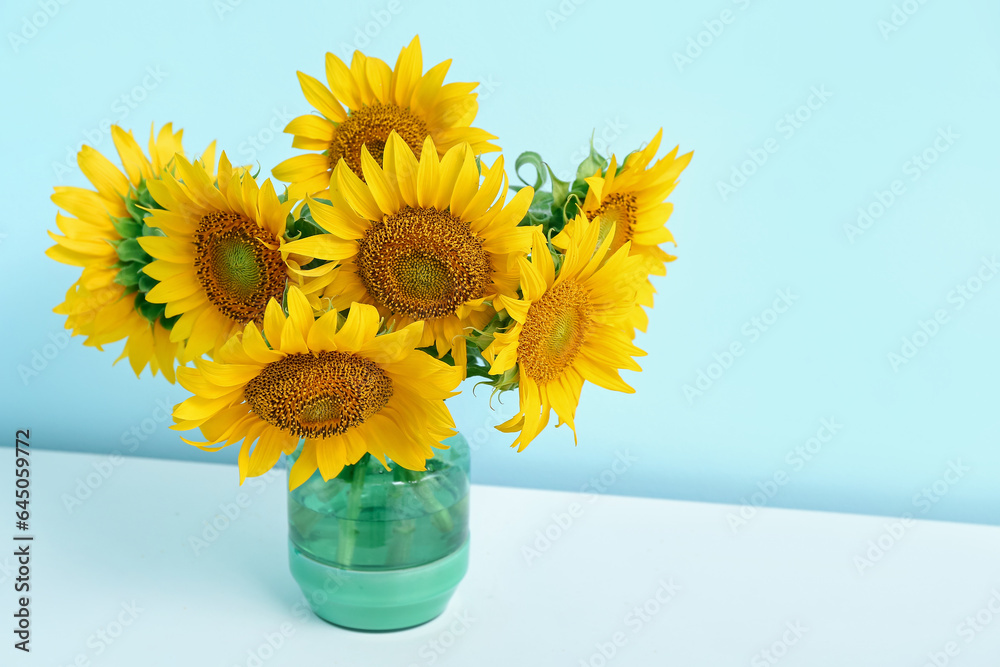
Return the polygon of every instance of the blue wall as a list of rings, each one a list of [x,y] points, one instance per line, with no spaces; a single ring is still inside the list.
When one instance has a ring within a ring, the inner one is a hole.
[[[350,3],[185,0],[169,3],[10,1],[2,8],[4,113],[0,255],[5,323],[0,369],[4,374],[3,433],[28,425],[39,447],[209,460],[234,460],[235,451],[202,455],[169,432],[158,403],[173,404],[185,393],[158,378],[137,380],[126,365],[110,366],[117,351],[99,352],[60,338],[62,320],[51,312],[76,272],[42,257],[56,212],[48,199],[53,184],[83,184],[72,155],[85,139],[104,152],[113,148],[101,125],[114,120],[145,134],[150,122],[175,121],[193,150],[215,137],[235,159],[271,167],[294,152],[279,130],[290,117],[309,111],[296,82],[295,69],[321,76],[325,50],[345,55],[355,46],[391,61],[415,32],[421,35],[427,65],[454,57],[450,79],[483,81],[478,125],[497,134],[509,157],[536,149],[564,176],[581,156],[591,132],[624,154],[664,127],[665,142],[697,151],[673,198],[679,258],[659,287],[658,308],[640,345],[649,352],[642,374],[628,374],[637,395],[584,391],[577,448],[566,429],[551,429],[521,455],[509,450],[482,393],[454,400],[456,419],[478,445],[474,465],[478,482],[570,489],[599,486],[614,493],[784,506],[997,523],[999,488],[1000,277],[993,276],[1000,243],[997,208],[1000,5],[986,0],[939,2],[846,0],[839,3],[743,0],[690,3],[585,2],[433,3],[428,0]],[[37,351],[38,375],[24,375]]]

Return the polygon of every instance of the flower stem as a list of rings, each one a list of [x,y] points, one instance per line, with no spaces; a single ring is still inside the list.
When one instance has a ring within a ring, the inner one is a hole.
[[[339,535],[337,549],[337,562],[346,567],[351,567],[353,560],[357,537],[360,531],[357,524],[361,512],[363,488],[365,479],[368,461],[366,456],[357,463],[351,466],[351,484],[348,490],[347,514],[339,522]]]
[[[454,521],[449,510],[438,500],[434,492],[440,485],[436,477],[429,476],[423,471],[416,471],[404,470],[403,474],[408,481],[412,483],[413,491],[434,524],[441,532],[446,533],[451,531],[454,527]]]

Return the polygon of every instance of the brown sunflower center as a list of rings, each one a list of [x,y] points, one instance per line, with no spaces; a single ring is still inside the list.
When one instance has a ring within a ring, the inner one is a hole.
[[[600,225],[599,246],[611,230],[612,223],[615,227],[615,234],[608,252],[608,256],[614,253],[632,238],[637,215],[636,196],[631,193],[615,193],[606,198],[599,207],[592,211],[585,213],[590,220],[598,220]]]
[[[407,207],[371,226],[360,241],[356,263],[358,276],[371,296],[394,313],[406,315],[415,320],[431,319],[450,315],[464,302],[484,296],[492,276],[492,266],[489,255],[483,248],[483,241],[471,231],[469,224],[447,212],[431,208],[415,208]]]
[[[393,393],[392,381],[376,363],[366,358],[344,352],[334,351],[315,354],[295,354],[268,365],[245,386],[245,397],[248,407],[264,421],[295,436],[309,438],[323,438],[342,434],[351,428],[361,424],[385,407]]]
[[[213,212],[203,217],[194,235],[195,255],[194,265],[199,279],[210,302],[226,316],[241,323],[261,320],[270,297],[280,297],[285,287],[285,267],[275,238],[245,217],[228,212]],[[275,247],[267,247],[265,240]]]
[[[373,158],[381,165],[385,144],[391,131],[395,130],[414,152],[415,156],[419,159],[424,139],[430,135],[426,123],[409,109],[390,104],[375,102],[374,104],[352,111],[345,121],[338,125],[328,152],[330,169],[334,168],[342,157],[359,178],[364,178],[361,163],[361,147],[366,145]]]
[[[591,323],[589,299],[587,291],[575,281],[567,281],[552,288],[530,306],[518,342],[518,362],[522,370],[535,381],[542,384],[557,378],[575,359],[586,339]]]

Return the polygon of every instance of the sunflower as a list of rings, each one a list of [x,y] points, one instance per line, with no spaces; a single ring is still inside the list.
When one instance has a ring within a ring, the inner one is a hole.
[[[431,137],[437,150],[443,155],[447,150],[462,143],[470,143],[476,154],[501,150],[489,142],[497,137],[471,126],[478,109],[476,83],[443,83],[451,61],[444,61],[424,73],[419,38],[415,38],[402,50],[392,71],[384,61],[355,52],[350,68],[334,54],[326,53],[326,75],[329,86],[299,71],[298,76],[305,97],[322,116],[306,115],[292,120],[284,131],[294,135],[292,147],[319,152],[292,157],[273,169],[275,179],[291,182],[289,193],[297,198],[326,191],[334,168],[342,158],[358,177],[364,178],[361,148],[365,146],[380,165],[390,132],[396,131],[418,157],[427,137]]]
[[[531,228],[518,226],[533,198],[532,188],[523,188],[505,205],[507,182],[501,157],[480,172],[469,144],[451,147],[440,161],[433,140],[428,136],[418,159],[400,136],[392,131],[386,141],[383,169],[365,147],[362,151],[363,182],[343,160],[337,165],[329,194],[333,205],[308,200],[315,221],[330,233],[290,242],[287,250],[341,263],[328,291],[333,307],[341,311],[354,302],[374,304],[391,329],[424,320],[420,347],[435,346],[439,358],[451,352],[452,360],[464,370],[466,366],[466,335],[470,328],[481,330],[495,315],[492,303],[500,293],[515,296],[518,283],[517,257],[525,255],[531,244]]]
[[[579,217],[576,221],[583,233],[569,243],[557,274],[547,241],[540,231],[535,231],[531,259],[519,259],[523,299],[499,296],[500,302],[512,319],[513,325],[509,330],[497,333],[484,355],[493,362],[489,373],[499,376],[517,367],[520,413],[496,428],[505,432],[521,431],[513,444],[520,452],[538,435],[548,422],[551,410],[575,432],[574,418],[583,382],[587,380],[605,388],[630,393],[635,391],[620,378],[619,369],[642,370],[632,358],[646,354],[631,343],[621,324],[634,307],[636,288],[634,279],[640,258],[629,255],[628,241],[616,252],[608,256],[613,237],[608,235],[599,243],[602,223]]]
[[[327,481],[369,452],[387,467],[387,458],[410,470],[424,470],[426,461],[443,440],[454,434],[454,423],[443,399],[453,396],[460,379],[456,369],[415,348],[424,326],[419,322],[379,336],[380,319],[375,307],[355,303],[339,328],[337,311],[328,311],[316,321],[306,296],[295,286],[287,293],[287,318],[277,300],[269,301],[261,330],[253,321],[219,351],[214,361],[198,359],[194,368],[181,368],[178,373],[180,384],[195,395],[174,408],[174,430],[200,429],[207,443],[190,443],[212,452],[242,439],[239,465],[241,480],[263,474],[274,466],[282,452],[292,454],[302,438],[304,445],[290,473],[290,489],[298,487],[317,470]]]
[[[167,173],[162,180],[149,183],[150,191],[160,207],[148,219],[149,226],[162,232],[164,236],[146,236],[138,239],[142,249],[156,260],[144,268],[145,273],[160,282],[145,296],[148,301],[165,305],[166,316],[177,318],[169,338],[174,341],[187,340],[183,357],[185,361],[215,352],[249,321],[262,322],[269,299],[282,296],[289,278],[294,282],[302,280],[301,263],[283,249],[286,221],[294,201],[280,202],[269,181],[260,187],[246,170],[233,168],[223,152],[218,165],[217,185],[207,166],[177,157],[178,179]]]
[[[608,256],[614,253],[626,243],[630,242],[630,254],[642,258],[642,269],[647,275],[666,275],[665,263],[677,259],[658,246],[664,243],[676,243],[672,234],[665,226],[673,210],[673,204],[665,201],[676,185],[679,176],[694,155],[690,152],[677,158],[677,147],[650,167],[661,143],[662,128],[645,148],[628,156],[620,170],[615,155],[611,156],[610,163],[603,176],[599,173],[587,179],[588,189],[582,208],[588,219],[600,223],[600,241],[614,229]],[[641,306],[652,307],[655,290],[647,277],[638,288],[637,306],[625,322],[634,337],[635,329],[645,331],[649,320]],[[581,234],[580,223],[572,220],[552,242],[558,247],[565,248],[570,238]]]
[[[174,366],[183,349],[183,341],[170,339],[171,319],[166,317],[162,309],[145,301],[144,294],[156,282],[141,273],[143,258],[134,238],[141,234],[146,211],[142,208],[151,204],[146,186],[172,171],[174,155],[182,152],[182,130],[174,132],[171,124],[166,124],[156,134],[151,126],[148,158],[131,133],[112,125],[111,135],[123,166],[124,172],[93,148],[84,145],[78,156],[78,165],[95,189],[57,186],[51,200],[69,215],[56,214],[57,225],[64,235],[48,232],[56,244],[45,252],[56,261],[84,268],[81,275],[67,293],[65,301],[53,310],[67,317],[65,327],[75,335],[85,335],[84,345],[98,347],[126,339],[121,359],[127,357],[137,376],[147,365],[153,374],[160,370],[170,382],[174,382]],[[214,142],[201,158],[214,163]]]

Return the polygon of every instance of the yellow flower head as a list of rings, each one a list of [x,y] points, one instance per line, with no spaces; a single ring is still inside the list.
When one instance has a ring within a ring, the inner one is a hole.
[[[322,116],[307,115],[294,119],[284,130],[294,135],[293,147],[319,152],[296,156],[281,163],[273,171],[274,178],[291,183],[289,194],[297,197],[324,192],[330,183],[330,176],[341,159],[360,177],[364,179],[361,148],[365,146],[380,165],[390,132],[396,131],[418,157],[429,136],[442,155],[451,147],[468,142],[476,154],[500,150],[489,141],[497,137],[471,125],[478,110],[474,83],[443,83],[451,61],[444,61],[424,73],[419,38],[415,37],[401,52],[393,70],[379,58],[367,57],[356,50],[350,68],[333,53],[326,53],[326,74],[328,86],[299,71],[298,76],[305,97]]]
[[[143,271],[160,282],[145,296],[149,302],[165,304],[167,317],[178,317],[169,337],[175,341],[187,340],[184,356],[185,361],[207,354],[213,354],[250,320],[261,324],[270,298],[281,298],[289,278],[300,281],[300,263],[283,249],[286,220],[294,202],[280,203],[269,181],[260,187],[245,169],[233,169],[224,152],[219,160],[217,184],[208,166],[177,157],[177,178],[167,173],[162,180],[150,183],[149,190],[160,207],[148,219],[149,226],[160,231],[163,236],[145,236],[139,239],[142,249],[155,259]]]
[[[587,380],[604,388],[630,393],[634,391],[620,378],[619,369],[641,370],[632,357],[646,354],[631,344],[622,324],[635,306],[637,277],[642,273],[640,258],[629,255],[629,241],[608,257],[613,236],[608,233],[600,244],[601,222],[589,222],[582,215],[575,220],[582,233],[568,243],[558,274],[545,237],[536,230],[530,260],[519,258],[522,299],[500,296],[499,301],[513,320],[513,327],[497,334],[484,356],[492,360],[490,374],[499,375],[517,367],[519,389],[519,414],[496,428],[505,432],[521,431],[513,444],[522,450],[547,426],[551,409],[575,432],[574,418],[583,382]]]
[[[329,194],[333,205],[308,200],[315,221],[330,233],[288,243],[288,250],[341,263],[327,292],[335,309],[342,310],[354,302],[374,304],[392,329],[417,321],[425,322],[420,347],[435,345],[440,357],[450,352],[457,366],[466,367],[466,332],[484,327],[496,313],[491,304],[499,294],[515,295],[518,283],[516,258],[525,255],[531,244],[531,228],[517,226],[529,207],[534,192],[524,187],[505,205],[507,182],[501,157],[480,172],[468,143],[453,147],[440,160],[432,138],[426,137],[419,161],[405,141],[393,131],[387,139],[382,167],[366,148],[362,149],[363,182],[343,160],[337,165]]]
[[[67,316],[66,327],[76,335],[86,335],[85,344],[99,348],[125,338],[126,342],[120,359],[127,357],[137,376],[147,365],[154,375],[160,370],[170,382],[174,382],[174,366],[183,349],[183,340],[171,340],[169,328],[173,323],[160,309],[144,300],[142,288],[155,282],[136,271],[134,262],[126,262],[140,252],[134,237],[141,233],[145,188],[173,170],[175,154],[182,153],[182,130],[174,132],[170,123],[155,133],[151,127],[148,157],[131,134],[116,126],[111,127],[111,135],[124,169],[120,169],[93,148],[84,145],[78,156],[79,167],[95,188],[56,187],[52,201],[68,215],[57,214],[56,221],[62,235],[48,232],[56,244],[45,252],[49,257],[63,263],[83,267],[81,277],[67,292],[65,301],[53,310]],[[214,163],[214,142],[201,158]]]
[[[211,451],[242,440],[239,464],[241,480],[265,473],[273,467],[282,453],[291,454],[304,439],[303,447],[288,480],[293,490],[307,480],[317,469],[327,481],[369,452],[386,466],[387,458],[410,470],[423,470],[435,447],[454,434],[454,423],[443,399],[453,396],[460,379],[456,369],[414,348],[421,337],[422,322],[379,336],[380,318],[371,305],[353,304],[345,321],[338,328],[338,313],[330,310],[316,321],[306,296],[294,286],[287,293],[287,317],[275,299],[268,304],[262,330],[252,321],[220,350],[214,360],[196,360],[195,367],[178,369],[179,382],[195,395],[174,408],[175,429],[184,430],[200,427],[207,443],[190,443]]]
[[[588,218],[600,224],[600,239],[604,240],[614,228],[609,254],[613,254],[629,241],[631,249],[630,253],[641,258],[647,274],[666,275],[665,263],[677,259],[658,247],[664,243],[675,243],[673,235],[665,225],[673,210],[673,204],[665,201],[676,186],[679,176],[694,155],[690,152],[677,158],[677,147],[650,167],[661,143],[662,129],[643,150],[628,155],[619,174],[616,157],[612,155],[607,169],[603,177],[599,172],[586,180],[589,188],[582,209]],[[648,279],[637,286],[639,293],[636,307],[626,323],[633,335],[636,329],[646,331],[648,319],[641,306],[652,307],[655,290]],[[572,220],[552,242],[558,247],[565,248],[572,238],[580,235],[580,224]]]

